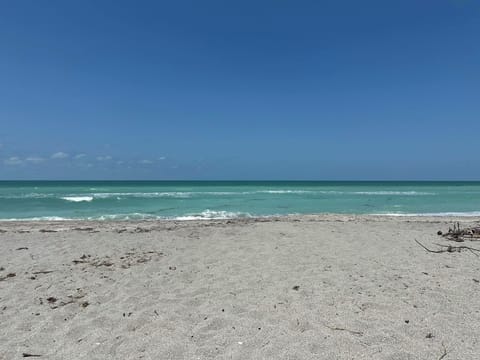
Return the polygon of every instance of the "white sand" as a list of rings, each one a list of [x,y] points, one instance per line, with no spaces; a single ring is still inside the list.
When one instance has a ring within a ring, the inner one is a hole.
[[[23,353],[42,355],[40,359],[438,359],[446,352],[444,359],[480,359],[480,282],[480,259],[470,252],[435,254],[427,252],[415,243],[414,238],[434,249],[434,242],[446,244],[435,232],[448,229],[452,219],[358,217],[331,215],[265,220],[125,223],[116,222],[1,223],[0,284],[0,359],[21,359]],[[463,218],[465,225],[476,220]],[[57,232],[41,232],[42,228]]]

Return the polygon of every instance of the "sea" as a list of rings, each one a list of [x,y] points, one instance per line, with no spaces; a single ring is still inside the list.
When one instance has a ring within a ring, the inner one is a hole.
[[[319,181],[0,181],[0,221],[17,220],[75,220],[79,219],[94,220],[131,220],[154,219],[177,220],[219,219],[278,216],[287,215],[337,213],[342,214],[365,214],[399,216],[480,216],[480,182],[405,182],[387,181],[383,182]]]

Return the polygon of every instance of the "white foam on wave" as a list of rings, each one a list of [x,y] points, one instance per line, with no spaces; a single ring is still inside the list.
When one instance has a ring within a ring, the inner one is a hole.
[[[244,195],[267,194],[312,194],[316,193],[329,194],[340,194],[343,192],[333,191],[322,191],[300,190],[260,190],[256,191],[245,191],[241,192],[231,191],[187,191],[165,192],[123,192],[96,193],[90,194],[95,198],[103,199],[114,198],[130,197],[141,198],[188,198],[202,196],[233,196]]]
[[[193,213],[180,216],[161,216],[150,214],[140,213],[118,214],[113,214],[103,215],[95,217],[88,217],[87,220],[99,220],[103,221],[114,220],[178,220],[182,221],[193,220],[219,220],[224,219],[245,218],[249,218],[253,217],[251,214],[244,212],[216,211],[207,209],[199,213]]]
[[[109,214],[93,217],[87,217],[87,220],[98,220],[102,221],[115,220],[157,220],[164,219],[166,218],[150,214],[140,213],[131,213],[127,214]]]
[[[181,198],[187,198],[191,197],[193,193],[189,192],[153,192],[145,193],[127,192],[123,193],[121,192],[116,192],[114,193],[96,193],[92,194],[94,198],[105,199],[113,198],[120,199],[123,197],[147,198],[160,198],[164,197]]]
[[[31,199],[29,198],[37,199],[55,197],[55,195],[54,194],[40,193],[27,193],[23,194],[3,195],[0,196],[0,198],[5,199]]]
[[[42,217],[22,218],[14,218],[4,219],[0,219],[0,221],[6,221],[4,222],[11,221],[67,221],[76,220],[74,219],[61,217],[55,216],[46,216]]]
[[[432,195],[436,195],[436,193],[426,192],[406,191],[359,191],[355,192],[352,192],[352,194],[363,195],[393,195],[412,196],[421,196]]]
[[[241,212],[217,211],[208,209],[198,214],[191,214],[183,216],[179,216],[174,218],[176,220],[213,220],[241,218],[249,218],[253,216],[249,213]]]
[[[431,192],[407,191],[348,191],[326,190],[303,190],[281,189],[269,189],[265,190],[257,190],[237,192],[235,191],[182,191],[160,192],[94,192],[86,194],[71,194],[59,198],[63,200],[73,202],[89,202],[98,199],[113,199],[120,200],[126,198],[177,198],[182,199],[205,196],[235,196],[260,194],[273,195],[304,195],[308,194],[337,195],[356,195],[379,196],[430,196],[438,194]],[[59,194],[43,193],[28,193],[24,194],[18,194],[14,195],[0,196],[2,198],[12,199],[21,198],[57,198]]]
[[[261,191],[256,191],[251,193],[257,193],[276,194],[303,194],[314,193],[314,191],[304,190],[259,190]]]
[[[71,202],[91,202],[94,198],[91,196],[68,196],[66,197],[62,197],[62,199]]]

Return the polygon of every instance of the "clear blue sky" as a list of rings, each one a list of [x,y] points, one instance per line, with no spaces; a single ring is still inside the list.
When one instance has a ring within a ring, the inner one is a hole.
[[[0,1],[0,179],[418,179],[480,179],[480,2],[472,0],[330,1],[243,0],[239,1],[28,1]]]

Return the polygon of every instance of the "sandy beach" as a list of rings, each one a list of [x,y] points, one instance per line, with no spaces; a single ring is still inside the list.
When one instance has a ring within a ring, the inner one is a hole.
[[[479,359],[480,352],[480,258],[468,251],[436,254],[427,252],[416,243],[415,239],[432,249],[447,242],[436,234],[438,230],[446,231],[455,218],[427,218],[324,215],[262,219],[211,221],[109,222],[0,222],[0,359],[16,359],[36,355],[41,359],[433,359]],[[462,226],[478,224],[478,218],[460,218]]]

